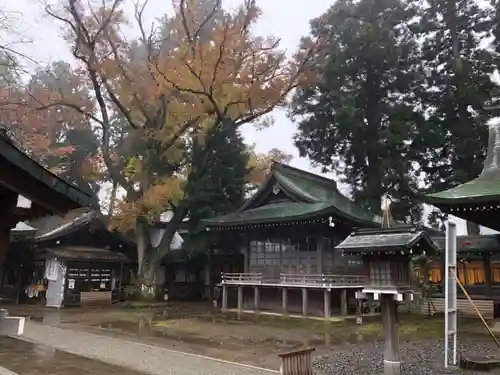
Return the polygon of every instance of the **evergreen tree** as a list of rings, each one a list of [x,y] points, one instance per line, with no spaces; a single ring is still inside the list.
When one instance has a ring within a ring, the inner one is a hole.
[[[302,156],[307,156],[326,170],[336,171],[351,187],[354,200],[373,212],[380,212],[381,196],[388,194],[394,199],[393,214],[396,219],[420,221],[420,207],[414,200],[417,181],[412,161],[415,157],[413,150],[412,137],[424,119],[419,107],[419,91],[423,82],[418,46],[411,28],[415,15],[415,9],[405,0],[339,0],[322,16],[311,23],[312,40],[327,32],[331,34],[330,42],[323,55],[318,55],[316,61],[318,79],[315,85],[300,88],[293,101],[291,113],[292,117],[299,117],[299,128],[295,140]]]
[[[240,208],[244,202],[248,171],[248,164],[249,156],[241,134],[236,130],[233,128],[224,130],[211,132],[208,136],[207,142],[213,142],[213,151],[209,156],[194,143],[192,150],[192,156],[194,171],[201,163],[207,163],[210,167],[201,177],[194,173],[190,174],[185,188],[187,199],[185,203],[188,209],[189,225],[188,236],[186,240],[186,246],[195,250],[199,249],[205,251],[212,241],[216,240],[205,231],[201,223],[202,219],[233,212]]]
[[[447,189],[474,179],[481,171],[487,144],[487,129],[485,125],[493,114],[488,110],[495,87],[491,77],[495,67],[492,53],[482,44],[491,31],[492,12],[490,8],[479,6],[475,0],[452,1],[448,0],[431,0],[421,9],[420,20],[420,31],[423,37],[422,56],[427,74],[426,81],[427,90],[422,96],[423,102],[427,110],[428,120],[419,130],[414,146],[422,151],[418,159],[425,177],[429,191],[435,192]],[[443,220],[443,215],[433,211],[431,221]],[[468,230],[478,233],[478,227],[468,223]]]

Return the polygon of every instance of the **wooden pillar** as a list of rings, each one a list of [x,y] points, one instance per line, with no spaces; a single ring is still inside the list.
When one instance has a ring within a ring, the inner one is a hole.
[[[210,302],[214,301],[214,252],[212,247],[211,246],[208,250],[208,271],[207,276],[208,280],[206,280],[205,285],[208,287],[207,296]]]
[[[317,270],[318,274],[323,274],[323,255],[324,251],[325,239],[323,238],[318,238],[317,243]]]
[[[329,289],[325,289],[324,292],[324,315],[325,319],[329,319],[331,316],[331,308],[330,310],[331,304],[331,293]]]
[[[381,294],[381,311],[384,335],[385,342],[384,357],[384,375],[401,375],[402,371],[399,353],[398,322],[398,316],[397,303],[394,298],[394,295],[386,294]]]
[[[3,287],[4,277],[6,270],[6,265],[7,253],[10,240],[10,229],[11,231],[10,225],[5,224],[7,223],[0,222],[0,288]]]
[[[244,273],[248,273],[249,272],[249,268],[250,250],[250,243],[248,240],[243,250],[244,260]]]
[[[302,288],[302,314],[303,316],[307,316],[308,304],[308,292],[307,288]]]
[[[345,288],[341,290],[341,297],[340,295],[341,301],[340,300],[341,309],[341,316],[345,317],[346,315],[347,317],[347,289]]]
[[[260,291],[259,287],[254,287],[254,308],[256,312],[259,312],[260,310]]]
[[[490,254],[484,254],[483,257],[484,270],[485,280],[485,284],[486,294],[491,297],[492,296],[491,287],[492,283],[491,278],[491,263]]]
[[[363,318],[363,299],[359,298],[356,301],[356,323],[358,324],[362,324]]]
[[[237,306],[239,316],[242,313],[243,309],[243,288],[242,286],[238,286],[237,291]]]
[[[10,240],[10,236],[11,228],[15,227],[18,221],[13,213],[18,201],[18,194],[16,193],[10,192],[3,195],[0,204],[0,287],[3,286],[8,248]]]
[[[228,307],[228,294],[227,285],[223,285],[222,288],[222,311],[227,311]]]
[[[288,313],[288,298],[287,288],[283,288],[282,291],[282,313],[285,315],[289,314]]]

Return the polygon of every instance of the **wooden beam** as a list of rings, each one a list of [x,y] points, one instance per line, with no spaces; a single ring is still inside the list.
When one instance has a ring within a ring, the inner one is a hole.
[[[51,213],[62,214],[70,209],[77,208],[78,204],[72,201],[61,193],[57,192],[49,186],[50,184],[45,183],[34,178],[24,171],[17,168],[12,164],[0,159],[0,185],[5,188],[11,191],[19,194],[30,200],[35,204],[45,209]]]

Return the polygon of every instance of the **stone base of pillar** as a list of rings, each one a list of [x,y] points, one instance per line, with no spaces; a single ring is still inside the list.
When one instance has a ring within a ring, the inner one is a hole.
[[[5,336],[17,336],[22,335],[24,331],[25,319],[24,317],[10,317],[8,316],[0,319],[0,335]]]
[[[392,362],[384,360],[384,375],[402,375],[403,373],[401,362]]]

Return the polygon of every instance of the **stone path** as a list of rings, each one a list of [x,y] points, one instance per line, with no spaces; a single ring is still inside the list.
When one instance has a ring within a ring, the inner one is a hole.
[[[108,363],[123,366],[140,372],[157,375],[271,375],[279,372],[264,369],[175,351],[159,347],[126,341],[116,338],[111,338],[89,333],[68,330],[27,321],[24,332],[20,339],[36,343],[40,343],[75,355],[104,361]],[[67,373],[74,374],[71,370]],[[122,375],[129,375],[127,372]]]
[[[145,375],[137,371],[127,369],[121,366],[114,365],[97,360],[90,359],[61,351],[49,346],[30,342],[14,338],[4,336],[0,338],[0,363],[2,366],[0,369],[0,375],[79,375]]]

